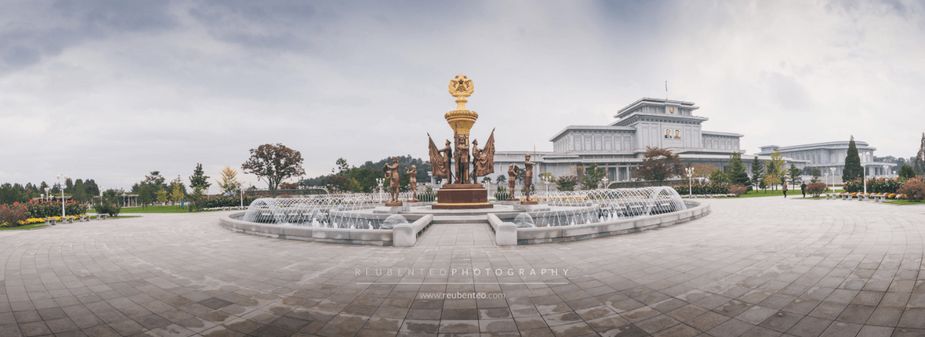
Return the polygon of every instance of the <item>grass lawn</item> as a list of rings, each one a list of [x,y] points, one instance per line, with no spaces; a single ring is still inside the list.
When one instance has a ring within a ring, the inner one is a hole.
[[[122,208],[119,214],[134,214],[157,213],[187,213],[189,212],[188,208],[177,206],[149,206],[143,207]]]
[[[46,227],[46,223],[39,223],[37,224],[26,225],[11,227],[0,227],[0,231],[13,230],[31,230]]]
[[[764,190],[766,191],[758,190],[754,190],[744,194],[740,195],[739,198],[764,197],[772,197],[776,196],[779,197],[783,197],[783,190]],[[788,190],[788,198],[797,197],[802,197],[800,192],[798,188],[796,191],[792,190]]]
[[[907,200],[899,199],[901,200],[886,200],[885,203],[897,205],[925,205],[925,202],[921,201],[917,201]]]

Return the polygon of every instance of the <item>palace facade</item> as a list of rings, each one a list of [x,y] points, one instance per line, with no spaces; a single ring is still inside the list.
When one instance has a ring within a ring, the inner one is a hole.
[[[740,148],[740,138],[744,136],[738,133],[703,130],[702,124],[709,119],[695,114],[699,107],[692,102],[651,98],[642,98],[619,110],[615,115],[616,120],[608,125],[577,125],[569,126],[552,136],[553,151],[542,152],[524,151],[498,151],[495,155],[495,175],[506,174],[508,165],[515,164],[521,167],[526,153],[534,156],[536,174],[548,172],[555,176],[580,176],[583,167],[594,164],[605,169],[607,178],[611,182],[629,181],[636,180],[635,173],[648,147],[666,148],[679,155],[683,165],[710,164],[721,168],[725,166],[733,153],[743,153],[742,160],[748,167],[755,155],[746,155]],[[758,154],[759,160],[769,160],[769,154]],[[785,158],[798,164],[806,162]]]

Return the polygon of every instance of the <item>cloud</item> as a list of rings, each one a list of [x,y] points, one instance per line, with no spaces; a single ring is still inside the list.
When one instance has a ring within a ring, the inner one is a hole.
[[[112,34],[119,34],[156,31],[168,28],[174,24],[172,18],[167,12],[167,2],[150,1],[89,0],[85,1],[66,0],[38,1],[16,2],[9,5],[0,16],[0,41],[5,41],[0,46],[0,73],[22,69],[37,63],[44,58],[57,55],[67,48],[80,45],[88,40],[99,39]]]
[[[495,126],[499,150],[550,149],[548,138],[567,124],[608,124],[617,109],[643,96],[663,97],[665,80],[669,80],[669,97],[695,101],[706,118],[705,129],[744,133],[743,147],[750,152],[767,143],[782,145],[847,138],[851,133],[879,148],[879,155],[914,155],[921,126],[907,122],[921,117],[917,96],[925,83],[923,4],[912,1],[878,2],[863,1],[801,2],[780,1],[706,2],[672,1],[642,2],[450,2],[430,1],[370,2],[238,1],[30,1],[8,4],[0,14],[0,121],[0,181],[49,181],[60,172],[76,177],[92,177],[105,186],[127,187],[153,169],[169,177],[188,176],[198,161],[215,177],[222,166],[240,167],[251,147],[277,141],[302,151],[310,175],[327,173],[340,156],[355,164],[397,154],[426,155],[426,131],[441,139],[450,135],[442,114],[454,106],[445,84],[455,73],[467,73],[477,85],[469,105],[481,114],[473,135],[482,139]]]

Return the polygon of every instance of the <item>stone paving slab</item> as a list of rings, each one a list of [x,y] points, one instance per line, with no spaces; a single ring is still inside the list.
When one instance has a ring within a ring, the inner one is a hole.
[[[36,231],[0,231],[0,336],[666,336],[925,336],[925,275],[921,275],[925,232],[925,207],[837,201],[785,200],[781,198],[710,200],[712,214],[684,225],[624,236],[533,246],[495,247],[487,224],[439,224],[427,230],[416,248],[351,246],[271,239],[234,233],[218,227],[217,213],[150,215],[139,218],[66,224]]]

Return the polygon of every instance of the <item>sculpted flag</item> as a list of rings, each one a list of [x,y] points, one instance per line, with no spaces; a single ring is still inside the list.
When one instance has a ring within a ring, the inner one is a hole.
[[[493,129],[484,147],[479,155],[476,176],[485,176],[491,173],[494,173],[493,161],[495,152],[494,135],[494,129]]]
[[[429,155],[434,177],[446,178],[448,168],[446,167],[447,163],[446,159],[441,155],[440,151],[437,147],[428,132],[429,146]]]

